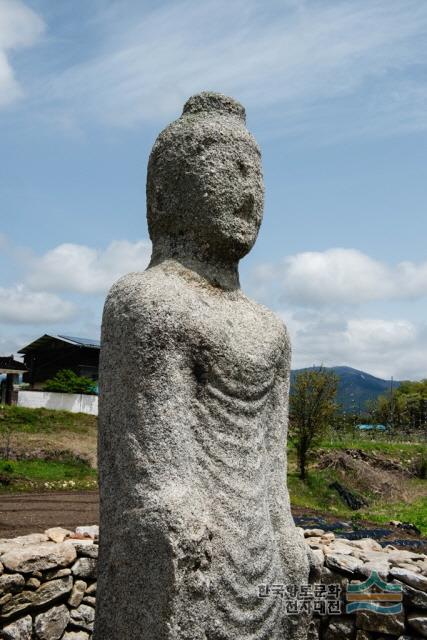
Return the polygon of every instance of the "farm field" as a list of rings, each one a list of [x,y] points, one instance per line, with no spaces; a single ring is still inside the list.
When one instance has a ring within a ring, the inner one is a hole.
[[[87,415],[41,409],[27,409],[16,407],[0,407],[0,536],[5,536],[7,530],[20,530],[25,527],[44,528],[50,524],[77,525],[85,521],[97,521],[98,505],[97,488],[96,453],[97,430],[95,417]],[[298,477],[295,449],[290,444],[288,451],[288,484],[294,513],[305,514],[310,513],[337,519],[343,519],[356,526],[361,522],[384,524],[393,520],[412,523],[427,537],[427,442],[390,440],[385,434],[335,433],[324,439],[310,461],[307,480],[303,481]],[[334,487],[330,486],[337,482],[366,504],[356,510],[351,510]]]

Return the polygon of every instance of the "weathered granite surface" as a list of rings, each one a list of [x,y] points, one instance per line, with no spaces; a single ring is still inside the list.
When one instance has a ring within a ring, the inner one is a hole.
[[[188,99],[181,117],[166,128],[156,140],[149,161],[147,185],[148,224],[154,252],[147,271],[127,275],[112,287],[105,304],[101,348],[99,456],[101,495],[101,534],[95,640],[126,640],[137,637],[147,640],[261,640],[306,639],[306,623],[300,617],[285,615],[282,599],[258,599],[259,583],[306,584],[309,576],[308,552],[291,518],[286,481],[286,442],[290,354],[289,338],[281,321],[271,311],[247,298],[239,288],[238,261],[252,249],[261,223],[263,208],[263,183],[259,148],[245,126],[245,111],[238,102],[219,94],[203,93]]]

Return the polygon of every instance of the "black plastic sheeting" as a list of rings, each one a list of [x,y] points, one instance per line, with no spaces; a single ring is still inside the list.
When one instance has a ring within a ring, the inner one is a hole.
[[[396,528],[391,528],[359,527],[353,523],[344,521],[329,522],[319,516],[294,516],[295,525],[307,529],[319,528],[325,531],[335,533],[336,537],[340,537],[352,540],[357,540],[365,538],[370,538],[374,539],[383,546],[390,544],[397,547],[403,547],[421,550],[427,554],[427,539],[417,538],[395,539],[387,539],[391,536],[396,536]]]

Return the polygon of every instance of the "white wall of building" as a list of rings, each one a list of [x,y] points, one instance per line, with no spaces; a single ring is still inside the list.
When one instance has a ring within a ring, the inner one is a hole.
[[[71,394],[43,391],[27,391],[19,390],[17,405],[22,407],[33,408],[44,408],[58,410],[64,410],[77,413],[78,412],[94,415],[98,415],[98,395]]]

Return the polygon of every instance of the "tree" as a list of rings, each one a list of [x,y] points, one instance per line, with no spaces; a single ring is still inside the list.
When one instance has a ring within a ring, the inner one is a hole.
[[[69,369],[62,369],[54,377],[46,381],[44,385],[44,390],[49,391],[64,393],[91,394],[96,394],[96,385],[91,379],[79,376]]]
[[[332,372],[327,371],[322,367],[304,370],[297,375],[293,384],[290,396],[290,436],[296,447],[300,478],[305,480],[306,476],[307,458],[319,441],[335,415],[337,410],[336,397],[338,382],[338,377]]]
[[[385,424],[388,424],[397,430],[411,431],[418,430],[425,430],[427,423],[427,380],[417,381],[408,381],[402,382],[391,394],[379,396],[373,404],[373,414],[376,420]]]

